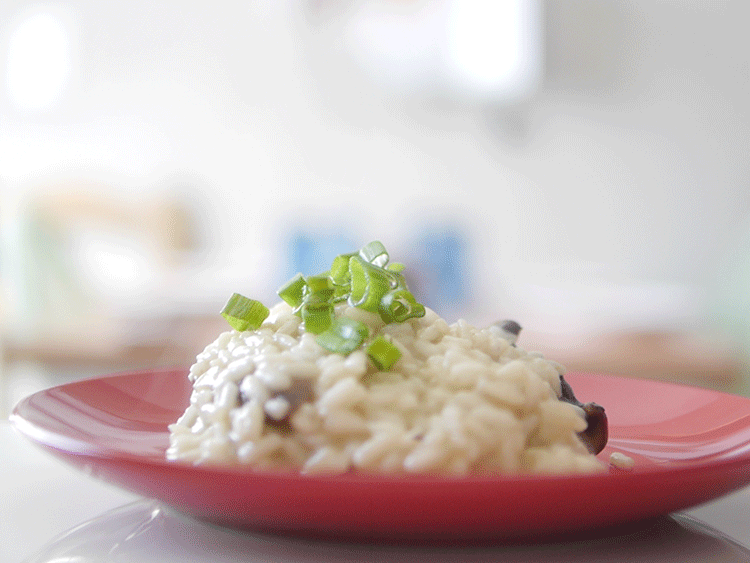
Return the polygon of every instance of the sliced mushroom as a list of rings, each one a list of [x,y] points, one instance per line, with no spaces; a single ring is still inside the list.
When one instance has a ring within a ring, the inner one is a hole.
[[[287,412],[282,418],[275,418],[266,413],[265,419],[265,423],[269,426],[281,431],[291,431],[291,417],[300,405],[306,402],[310,402],[314,397],[313,389],[311,381],[306,378],[293,378],[291,386],[287,390],[281,391],[272,395],[271,399],[278,398],[284,399],[289,405]]]
[[[597,454],[603,450],[608,440],[608,423],[606,414],[604,408],[596,403],[592,402],[584,404],[577,400],[570,384],[560,374],[560,380],[562,391],[561,400],[577,406],[584,410],[587,427],[585,431],[578,434],[590,452]]]
[[[514,346],[522,329],[521,325],[517,322],[513,320],[503,320],[494,324],[502,330],[504,338],[510,342]]]

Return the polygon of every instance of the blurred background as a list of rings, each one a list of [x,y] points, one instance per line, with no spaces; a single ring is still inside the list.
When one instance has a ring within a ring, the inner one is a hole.
[[[451,321],[461,317],[478,326],[512,317],[525,328],[519,344],[565,363],[568,368],[670,380],[746,394],[750,388],[750,41],[746,28],[750,5],[738,0],[503,0],[248,0],[244,2],[54,1],[4,0],[0,5],[0,413],[30,392],[74,379],[133,368],[188,364],[226,326],[218,313],[232,291],[273,303],[276,288],[295,272],[318,273],[336,256],[378,238],[409,270],[411,287],[421,300]]]

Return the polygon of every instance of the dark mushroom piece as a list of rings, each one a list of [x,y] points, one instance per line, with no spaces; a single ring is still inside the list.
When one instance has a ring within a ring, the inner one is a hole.
[[[291,385],[288,389],[273,394],[270,398],[275,398],[279,397],[284,399],[289,403],[289,408],[285,416],[280,419],[276,419],[268,415],[268,413],[265,414],[265,423],[270,427],[282,432],[287,432],[291,431],[291,418],[301,404],[314,400],[314,394],[311,381],[307,378],[293,378]],[[242,401],[245,402],[248,398],[241,394]]]
[[[271,417],[266,413],[265,421],[268,426],[283,432],[288,432],[292,430],[291,425],[291,418],[301,404],[311,401],[314,397],[313,388],[310,380],[306,378],[293,378],[291,386],[286,390],[276,393],[272,397],[280,397],[286,400],[289,404],[289,408],[286,415],[280,419],[275,419]]]
[[[522,328],[520,324],[513,320],[503,320],[494,324],[501,329],[506,340],[508,340],[514,347]]]
[[[560,374],[560,380],[562,391],[562,395],[560,400],[577,406],[583,409],[587,426],[586,430],[578,434],[589,451],[594,454],[600,453],[604,448],[608,440],[608,423],[606,414],[604,408],[596,403],[592,402],[584,404],[577,400],[569,383]]]

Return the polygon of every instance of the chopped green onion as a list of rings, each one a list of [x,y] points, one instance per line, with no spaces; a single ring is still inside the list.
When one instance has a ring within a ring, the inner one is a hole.
[[[305,330],[313,334],[319,334],[326,330],[330,327],[333,317],[333,303],[322,301],[324,302],[312,302],[304,304],[301,309],[301,316],[304,322]]]
[[[389,272],[391,279],[391,289],[403,289],[408,290],[407,283],[405,277],[399,272]]]
[[[300,273],[299,273],[280,288],[277,292],[280,298],[290,305],[291,307],[296,308],[302,304],[306,283],[304,276]]]
[[[401,263],[389,263],[389,256],[382,242],[373,241],[354,253],[342,254],[335,257],[329,271],[313,276],[296,275],[277,291],[279,296],[293,308],[295,314],[302,318],[307,331],[317,335],[316,341],[329,351],[347,354],[360,347],[369,334],[367,326],[352,319],[335,317],[334,308],[336,303],[347,301],[349,305],[371,312],[377,312],[385,323],[403,322],[411,318],[425,316],[425,307],[417,301],[409,290],[403,273],[405,266]],[[222,313],[233,327],[242,330],[257,328],[268,315],[268,310],[261,304],[234,294]],[[388,369],[400,358],[400,352],[393,344],[379,336],[368,348],[371,359],[381,369]],[[252,314],[249,321],[245,309],[257,311]]]
[[[334,292],[332,302],[337,303],[345,301],[348,299],[350,293],[348,287],[334,286]]]
[[[408,290],[401,263],[389,263],[389,256],[383,244],[378,241],[374,241],[362,247],[359,252],[339,255],[335,258],[329,271],[313,276],[296,275],[278,290],[279,297],[293,308],[293,312],[302,318],[306,331],[317,335],[316,341],[329,351],[346,355],[359,348],[368,336],[370,331],[365,324],[349,318],[335,318],[335,304],[344,301],[355,307],[371,312],[378,312],[385,323],[402,322],[408,319],[425,315],[425,309]],[[230,298],[221,313],[234,329],[240,331],[259,328],[271,312],[261,303],[235,293]],[[379,335],[367,348],[367,353],[374,364],[381,370],[389,370],[401,355],[399,349],[390,341]]]
[[[351,289],[348,301],[350,305],[356,307],[372,312],[377,312],[379,308],[381,299],[390,289],[391,282],[390,277],[386,271],[379,267],[369,263],[358,257],[351,257],[350,262]]]
[[[229,299],[222,311],[221,314],[234,329],[241,332],[247,330],[253,330],[258,328],[269,315],[269,309],[264,305],[258,301],[243,296],[235,292]]]
[[[351,254],[342,254],[334,258],[331,268],[329,272],[329,276],[334,284],[338,286],[346,286],[350,283],[349,262],[351,257],[356,256],[356,252]]]
[[[305,280],[307,287],[307,294],[309,297],[319,301],[330,301],[334,294],[334,286],[329,276],[325,275],[319,275],[315,276],[308,276]]]
[[[401,356],[401,352],[397,346],[387,340],[382,336],[377,336],[370,344],[367,349],[367,355],[379,371],[389,371]]]
[[[412,293],[405,289],[397,289],[387,293],[381,300],[379,312],[383,321],[387,323],[396,322],[403,322],[411,318],[422,317],[426,314],[424,306],[417,302]]]
[[[360,249],[359,254],[364,260],[378,267],[385,267],[389,260],[389,256],[383,244],[377,240],[369,243]]]
[[[316,341],[319,345],[331,352],[346,355],[360,347],[369,333],[369,331],[366,325],[358,321],[344,317],[340,317],[332,321],[328,329],[317,336]]]

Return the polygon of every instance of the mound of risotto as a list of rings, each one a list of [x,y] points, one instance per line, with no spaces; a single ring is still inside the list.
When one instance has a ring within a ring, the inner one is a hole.
[[[563,376],[563,367],[515,344],[521,327],[511,320],[478,329],[461,320],[451,325],[417,301],[407,288],[401,264],[389,264],[386,251],[377,241],[352,254],[337,257],[329,272],[316,276],[297,276],[279,291],[282,301],[269,311],[259,302],[234,294],[222,313],[233,328],[222,334],[199,354],[188,375],[193,387],[189,407],[171,427],[167,459],[203,464],[240,465],[259,470],[288,470],[312,473],[374,472],[396,474],[538,474],[604,471],[605,467],[595,456],[606,442],[606,420],[599,405],[578,403]]]

